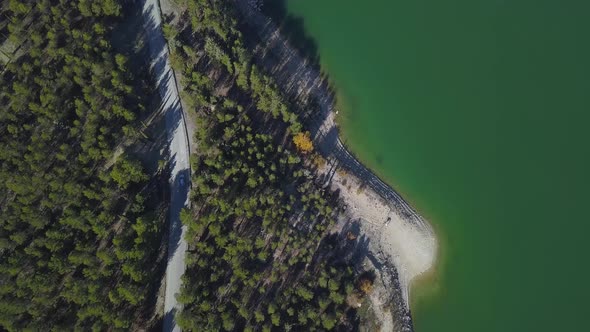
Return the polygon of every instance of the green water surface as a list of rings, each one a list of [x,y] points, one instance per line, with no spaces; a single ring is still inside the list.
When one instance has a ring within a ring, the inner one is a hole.
[[[302,18],[305,31],[315,40],[322,67],[330,76],[339,94],[340,120],[347,145],[381,176],[403,194],[435,227],[442,243],[441,256],[433,276],[413,287],[411,304],[417,332],[479,331],[590,331],[590,247],[589,189],[590,175],[590,1],[559,0],[291,0],[286,2],[290,13]]]

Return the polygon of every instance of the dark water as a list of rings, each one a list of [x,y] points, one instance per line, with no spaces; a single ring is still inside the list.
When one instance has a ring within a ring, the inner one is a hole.
[[[305,30],[315,40],[321,65],[331,77],[340,96],[340,120],[347,143],[366,163],[403,194],[433,223],[443,243],[435,274],[412,288],[412,305],[417,332],[463,331],[589,331],[590,221],[588,217],[590,173],[590,1],[506,0],[485,1],[479,0],[292,0],[287,2],[290,13],[302,18]]]

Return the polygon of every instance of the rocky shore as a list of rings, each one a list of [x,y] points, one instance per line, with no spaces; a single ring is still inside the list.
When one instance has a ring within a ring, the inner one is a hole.
[[[373,310],[380,321],[381,331],[412,331],[412,322],[409,307],[409,292],[411,280],[434,266],[437,250],[437,241],[432,227],[394,190],[365,167],[348,151],[339,138],[335,118],[335,98],[326,78],[309,60],[304,57],[281,35],[280,27],[245,0],[235,0],[237,6],[249,28],[256,32],[264,43],[260,43],[255,50],[258,63],[272,74],[280,88],[297,104],[315,108],[315,112],[307,119],[306,124],[312,135],[316,149],[328,161],[320,169],[327,186],[339,193],[346,207],[340,226],[349,225],[352,221],[359,226],[359,232],[367,241],[368,251],[359,263],[374,267],[377,273],[374,293],[371,297]]]

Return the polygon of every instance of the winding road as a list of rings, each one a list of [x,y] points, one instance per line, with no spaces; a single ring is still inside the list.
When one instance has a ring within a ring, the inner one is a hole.
[[[170,227],[168,251],[168,260],[165,279],[164,321],[163,326],[163,331],[181,331],[175,321],[174,316],[182,307],[175,298],[181,287],[181,278],[185,270],[185,260],[187,245],[184,236],[187,227],[182,225],[180,218],[180,211],[185,207],[189,206],[188,194],[190,185],[189,141],[186,126],[175,77],[170,65],[168,47],[163,35],[160,5],[158,0],[141,0],[137,2],[143,6],[142,11],[144,18],[152,74],[155,78],[156,86],[162,101],[162,110],[165,114],[165,118],[168,143],[168,162],[170,174],[170,198],[169,217]]]

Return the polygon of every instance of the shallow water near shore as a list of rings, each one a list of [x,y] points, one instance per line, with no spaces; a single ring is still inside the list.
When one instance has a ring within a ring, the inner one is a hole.
[[[588,264],[590,224],[587,211],[590,180],[590,44],[589,1],[515,0],[511,1],[455,0],[450,1],[350,0],[287,0],[288,12],[302,19],[302,26],[316,44],[311,48],[337,88],[343,139],[354,153],[404,196],[432,224],[441,238],[442,255],[433,273],[416,283],[412,290],[411,306],[417,332],[462,331],[582,331],[587,326],[590,268]]]

